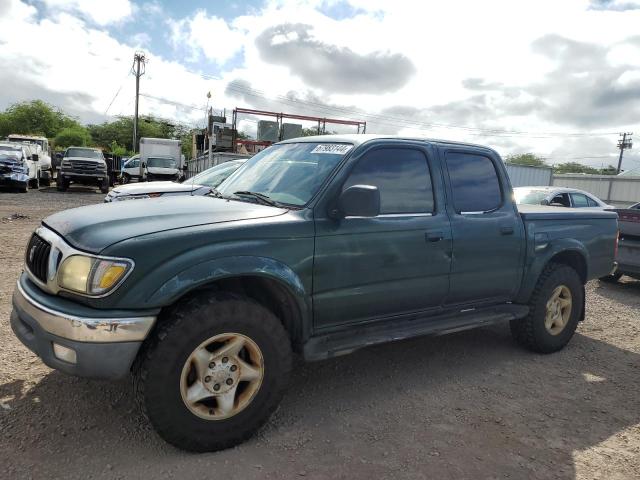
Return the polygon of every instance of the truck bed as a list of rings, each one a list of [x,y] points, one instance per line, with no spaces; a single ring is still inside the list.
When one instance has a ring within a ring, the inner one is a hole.
[[[554,220],[565,219],[569,220],[578,219],[598,219],[615,218],[619,215],[613,211],[608,211],[585,209],[570,208],[538,205],[516,205],[521,216],[525,220]]]

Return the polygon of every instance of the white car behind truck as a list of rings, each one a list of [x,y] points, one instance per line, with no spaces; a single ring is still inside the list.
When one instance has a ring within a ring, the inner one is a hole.
[[[168,180],[172,181],[177,180],[182,176],[183,162],[180,140],[142,137],[140,141],[140,180],[145,181]]]
[[[12,134],[7,137],[8,141],[12,143],[27,144],[31,147],[33,153],[38,154],[39,172],[38,183],[47,186],[49,186],[53,177],[52,166],[51,151],[47,137],[30,135]]]

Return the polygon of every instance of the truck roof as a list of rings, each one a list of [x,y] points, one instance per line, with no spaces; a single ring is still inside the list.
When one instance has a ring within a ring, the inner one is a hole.
[[[6,138],[12,138],[28,140],[48,140],[46,137],[34,135],[15,134],[11,134]]]
[[[382,139],[399,140],[405,140],[421,142],[432,144],[460,146],[464,146],[484,149],[496,153],[493,149],[484,145],[462,142],[422,137],[395,135],[371,134],[342,134],[340,135],[324,135],[301,137],[286,140],[279,142],[279,144],[308,142],[333,143],[350,143],[356,146],[363,144],[370,141]]]

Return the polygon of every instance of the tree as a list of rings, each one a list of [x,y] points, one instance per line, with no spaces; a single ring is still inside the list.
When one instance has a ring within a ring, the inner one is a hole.
[[[56,148],[66,148],[70,146],[85,146],[91,142],[91,138],[86,127],[78,126],[72,127],[63,128],[55,137],[54,142]]]
[[[65,128],[81,127],[80,123],[75,119],[66,114],[59,109],[40,100],[32,100],[32,101],[16,103],[8,107],[4,112],[0,114],[0,137],[4,137],[11,134],[27,134],[42,135],[48,138],[52,138]]]
[[[508,163],[526,166],[537,166],[541,167],[548,166],[544,159],[532,153],[524,153],[526,154],[511,155],[507,156],[505,161]]]
[[[613,175],[617,174],[617,170],[615,166],[610,165],[605,168],[600,169],[575,162],[566,162],[554,166],[554,173],[562,174],[569,173],[591,174],[608,175]]]
[[[126,156],[129,154],[128,153],[125,147],[121,146],[115,141],[113,141],[110,145],[109,147],[111,152],[115,155],[122,156]]]

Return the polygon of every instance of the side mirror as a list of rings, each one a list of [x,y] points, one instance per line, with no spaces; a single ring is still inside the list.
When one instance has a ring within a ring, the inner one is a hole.
[[[186,165],[185,164],[182,168],[182,169],[185,173],[188,169],[188,166]]]
[[[39,158],[38,154],[32,154],[32,161],[36,161],[36,163],[39,159]]]
[[[362,217],[374,217],[380,214],[380,195],[377,187],[368,185],[354,185],[344,190],[341,194],[338,200],[338,211],[332,216],[343,217],[353,216]]]
[[[550,204],[549,200],[545,199],[543,199],[540,203],[540,204],[545,206],[549,206]]]
[[[143,161],[142,166],[143,169],[146,168],[146,163],[144,162]]]

